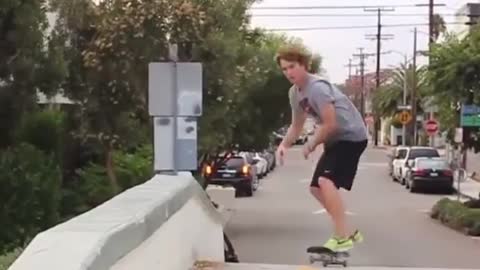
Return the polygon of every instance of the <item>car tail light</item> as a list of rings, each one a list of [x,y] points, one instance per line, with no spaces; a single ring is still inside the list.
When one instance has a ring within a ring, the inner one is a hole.
[[[244,165],[242,168],[242,172],[245,174],[248,174],[249,172],[249,166],[248,165]]]
[[[443,173],[445,176],[452,176],[453,175],[451,170],[444,170]]]
[[[414,176],[425,176],[427,173],[428,172],[424,169],[416,169],[418,170],[414,170],[413,173]]]
[[[209,165],[206,166],[206,171],[205,171],[207,175],[210,175],[212,172],[212,167]]]

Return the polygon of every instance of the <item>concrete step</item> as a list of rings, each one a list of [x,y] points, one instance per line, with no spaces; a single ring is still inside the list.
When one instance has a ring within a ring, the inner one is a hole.
[[[324,269],[326,268],[319,265],[290,265],[268,264],[261,264],[239,263],[228,263],[206,262],[199,262],[192,270],[315,270]],[[328,266],[333,268],[351,270],[466,270],[468,269],[436,268],[420,268],[398,267],[348,267]]]

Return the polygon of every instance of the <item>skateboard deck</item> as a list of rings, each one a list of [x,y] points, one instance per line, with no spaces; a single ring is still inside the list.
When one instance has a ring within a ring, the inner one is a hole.
[[[349,252],[335,252],[327,248],[319,246],[312,246],[307,249],[307,253],[309,253],[310,254],[309,259],[311,264],[312,264],[318,261],[318,262],[322,262],[323,266],[325,267],[329,265],[342,265],[347,268],[347,259],[350,255]]]

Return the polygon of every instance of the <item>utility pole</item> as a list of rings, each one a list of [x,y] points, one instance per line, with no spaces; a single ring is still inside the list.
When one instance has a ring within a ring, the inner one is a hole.
[[[365,80],[364,76],[365,70],[365,59],[368,55],[363,52],[365,48],[358,48],[359,52],[359,53],[352,55],[359,57],[360,59],[359,63],[361,80],[360,102],[360,111],[363,118],[365,119],[365,96],[364,98],[365,92]]]
[[[348,66],[348,78],[347,91],[349,91],[351,94],[352,90],[354,93],[354,101],[353,101],[356,105],[357,100],[357,96],[353,88],[353,90],[352,89],[351,85],[352,81],[352,67],[355,67],[359,65],[353,64],[352,65],[352,60],[350,57],[349,62],[346,66],[347,68]]]
[[[413,77],[412,88],[412,96],[411,100],[413,124],[413,138],[412,145],[416,145],[417,143],[417,105],[416,107],[417,100],[416,77],[416,66],[417,44],[417,29],[415,26],[414,30],[413,47],[413,66],[412,70],[413,74],[412,79]]]
[[[381,15],[383,11],[394,11],[393,7],[389,9],[385,8],[378,8],[374,9],[365,9],[365,11],[377,11],[377,33],[375,38],[377,42],[377,49],[376,72],[376,87],[375,92],[380,88],[380,77],[381,57],[381,39],[389,39],[393,38],[393,35],[383,35],[382,37],[382,32]],[[378,116],[374,112],[374,145],[377,146],[378,144],[378,133],[380,129],[380,120]],[[368,98],[371,102],[371,96],[369,92]],[[367,37],[368,39],[368,34]]]
[[[434,8],[434,0],[429,0],[429,49],[431,49],[431,46],[434,42]]]

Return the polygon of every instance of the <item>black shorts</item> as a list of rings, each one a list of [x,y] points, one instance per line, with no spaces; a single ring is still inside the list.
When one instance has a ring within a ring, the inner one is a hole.
[[[362,154],[368,145],[368,140],[355,142],[353,141],[338,141],[329,146],[325,146],[324,151],[317,164],[312,179],[311,186],[315,187],[319,187],[319,177],[324,177],[330,179],[335,184],[338,189],[343,188],[346,190],[351,190],[356,173],[359,161]]]

